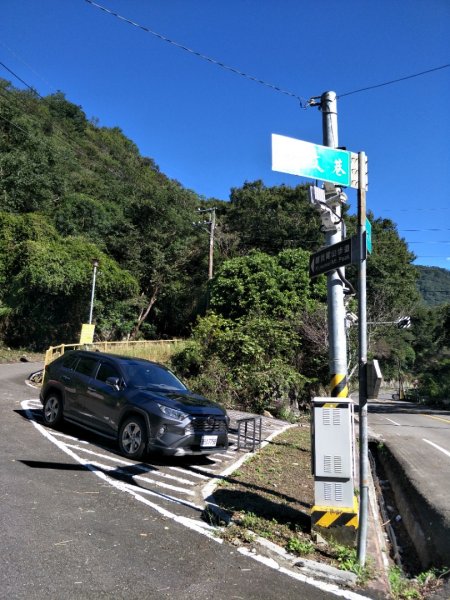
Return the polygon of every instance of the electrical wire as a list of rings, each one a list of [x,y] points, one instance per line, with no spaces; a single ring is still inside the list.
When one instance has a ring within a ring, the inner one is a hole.
[[[29,133],[25,130],[19,126],[1,115],[0,114],[0,119],[8,123],[14,127],[19,130],[26,135],[29,136]]]
[[[163,41],[172,45],[201,59],[261,85],[268,87],[275,91],[294,98],[298,100],[302,108],[307,108],[307,104],[305,99],[294,93],[244,72],[202,53],[173,40],[147,27],[129,19],[91,0],[84,0],[89,4],[98,9],[126,23],[144,31]]]
[[[36,89],[31,86],[19,76],[8,67],[2,62],[0,60],[0,65],[22,83],[32,91],[38,95],[39,97],[43,98],[37,91]]]
[[[347,96],[374,89],[394,84],[396,83],[414,78],[440,70],[445,69],[450,67],[450,64],[446,64],[423,71],[410,75],[401,77],[393,80],[386,81],[382,83],[373,85],[347,92],[337,95],[339,99]]]

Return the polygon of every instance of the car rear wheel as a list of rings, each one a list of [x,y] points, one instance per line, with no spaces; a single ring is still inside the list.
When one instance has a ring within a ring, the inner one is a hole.
[[[59,425],[62,421],[63,417],[63,407],[61,398],[58,394],[54,392],[50,392],[47,396],[45,400],[43,408],[43,412],[44,422],[51,427],[55,427]]]
[[[125,419],[120,428],[119,435],[119,447],[122,454],[126,457],[132,459],[140,459],[143,455],[146,449],[148,436],[147,435],[147,430],[143,419],[137,416],[132,416]]]

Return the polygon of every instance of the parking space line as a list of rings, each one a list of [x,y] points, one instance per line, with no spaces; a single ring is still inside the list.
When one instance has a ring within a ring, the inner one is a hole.
[[[139,475],[131,475],[125,470],[119,467],[119,468],[113,466],[105,465],[96,461],[90,461],[92,465],[99,468],[104,471],[109,472],[114,472],[139,480],[161,487],[174,491],[188,495],[196,495],[193,491],[183,488],[175,486],[165,483],[156,481],[148,477]]]
[[[139,493],[153,496],[167,501],[173,503],[191,508],[201,512],[204,510],[204,506],[197,505],[188,501],[159,492],[145,488],[139,487]],[[125,483],[125,486],[131,491],[136,491],[136,486],[129,484]]]
[[[145,473],[151,473],[157,476],[170,479],[176,481],[180,483],[184,483],[188,485],[194,485],[195,481],[189,480],[162,472],[154,467],[147,467],[141,464],[138,464],[120,459],[116,456],[110,456],[102,454],[89,450],[85,448],[81,448],[75,445],[66,444],[67,447],[79,450],[87,454],[93,455],[105,459],[110,460],[123,465],[133,467]]]
[[[195,472],[192,471],[188,469],[179,467],[174,467],[172,466],[168,469],[184,473],[188,472],[190,476],[200,479],[208,480],[210,478],[202,474]]]

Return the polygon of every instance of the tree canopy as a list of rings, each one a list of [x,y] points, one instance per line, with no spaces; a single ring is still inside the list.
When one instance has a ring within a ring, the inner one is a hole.
[[[99,260],[94,316],[97,339],[191,337],[191,343],[174,362],[202,390],[241,404],[252,399],[259,410],[299,403],[327,382],[326,286],[324,276],[311,281],[308,272],[309,254],[324,244],[319,217],[308,200],[307,185],[266,187],[262,181],[248,182],[231,190],[229,202],[203,198],[162,173],[152,158],[142,156],[134,143],[117,127],[102,127],[61,92],[42,98],[33,92],[15,89],[9,82],[0,79],[0,343],[42,349],[51,344],[75,342],[88,315],[93,259]],[[416,332],[378,326],[369,331],[370,354],[381,358],[389,374],[400,359],[414,373],[426,367],[430,348],[440,348],[437,367],[448,358],[448,304],[437,313],[423,307],[416,283],[418,273],[413,256],[391,220],[371,216],[375,249],[367,264],[368,313],[370,322],[390,321],[409,313],[417,325]],[[208,231],[193,225],[198,219],[198,208],[216,208],[217,221],[214,255],[214,278],[208,282]],[[355,218],[343,211],[349,234],[356,229]],[[356,271],[349,267],[347,276],[356,286]],[[348,309],[356,311],[355,298],[348,299]],[[350,330],[350,355],[356,353]]]

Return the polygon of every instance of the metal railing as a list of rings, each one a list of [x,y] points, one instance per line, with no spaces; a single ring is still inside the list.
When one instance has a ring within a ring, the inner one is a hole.
[[[244,418],[237,419],[238,433],[238,437],[237,444],[238,450],[244,449],[245,450],[250,450],[251,452],[255,452],[256,448],[261,446],[262,432],[262,417],[246,417]]]
[[[61,344],[57,346],[50,346],[46,352],[44,362],[45,366],[63,354],[67,351],[79,349],[112,353],[145,358],[159,362],[165,362],[177,350],[181,350],[185,344],[185,340],[179,339],[172,339],[170,340],[148,340],[130,341],[108,342],[96,342],[89,344],[82,344],[78,343],[70,344]]]

